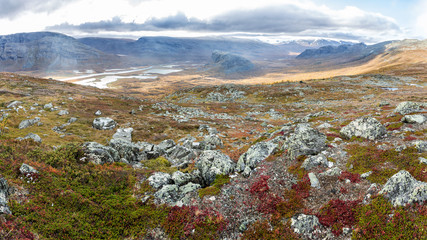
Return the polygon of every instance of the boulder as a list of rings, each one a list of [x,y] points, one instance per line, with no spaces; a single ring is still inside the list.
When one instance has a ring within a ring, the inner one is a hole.
[[[308,175],[311,185],[311,187],[318,188],[320,188],[320,183],[318,179],[314,173],[310,172]]]
[[[21,121],[18,127],[20,129],[24,129],[29,127],[39,122],[40,122],[40,118],[38,117],[37,117],[33,119],[29,119]]]
[[[167,185],[165,185],[153,195],[162,202],[167,203],[172,205],[176,203],[181,197],[182,196],[177,185],[169,184]]]
[[[132,140],[132,132],[135,130],[132,128],[119,128],[113,136],[112,138],[115,139],[119,139],[125,141],[131,142]]]
[[[15,108],[21,105],[22,103],[23,102],[19,101],[15,100],[17,101],[12,101],[12,102],[8,104],[6,108],[11,109],[11,108]]]
[[[410,173],[405,170],[401,170],[390,178],[383,187],[379,194],[383,194],[394,206],[403,206],[417,202],[422,203],[427,200],[427,183],[420,181],[416,180]]]
[[[170,175],[171,174],[160,172],[156,172],[147,179],[149,182],[150,186],[151,186],[156,189],[160,189],[161,188],[165,185],[171,184],[172,183],[172,179]]]
[[[206,135],[202,143],[203,147],[204,145],[204,150],[213,150],[217,148],[217,147],[222,148],[223,146],[223,142],[219,136],[217,135]]]
[[[286,138],[283,146],[284,150],[287,150],[291,157],[297,157],[301,155],[314,155],[319,153],[326,148],[326,135],[313,128],[308,124],[298,124],[295,129],[293,133],[292,133]]]
[[[184,195],[190,192],[192,192],[196,190],[201,188],[201,185],[193,183],[190,182],[183,186],[179,187],[179,193],[180,191],[182,195]]]
[[[250,147],[247,151],[247,152],[241,155],[237,163],[237,171],[242,172],[247,168],[251,170],[253,170],[258,164],[259,163],[264,160],[269,156],[276,150],[277,146],[278,145],[270,142],[258,142]]]
[[[93,127],[96,129],[101,130],[110,130],[115,128],[117,124],[113,119],[106,117],[102,117],[94,119],[93,123]]]
[[[143,160],[147,160],[147,156],[145,152],[140,150],[140,146],[134,143],[120,139],[112,139],[110,142],[110,147],[111,147],[116,150],[118,154],[120,159],[125,159],[127,162],[132,163],[139,162]]]
[[[103,113],[99,110],[98,110],[93,114],[97,116],[103,115],[101,114]]]
[[[87,142],[83,144],[83,149],[87,158],[92,162],[96,164],[100,164],[117,162],[121,160],[120,159],[118,151],[111,147],[107,146],[94,142]]]
[[[421,140],[413,142],[413,144],[418,151],[419,152],[427,152],[427,141],[424,141]]]
[[[51,103],[47,103],[49,104],[45,104],[43,108],[45,109],[49,109],[53,108],[53,104]]]
[[[8,205],[8,199],[10,195],[10,190],[9,186],[7,182],[4,178],[0,178],[0,214],[12,214],[12,213]]]
[[[321,154],[317,154],[319,155],[311,156],[310,156],[306,159],[304,161],[301,166],[303,168],[306,170],[310,170],[316,167],[320,166],[324,167],[328,167],[328,161],[325,155]]]
[[[399,113],[403,115],[409,114],[411,113],[418,112],[421,110],[420,105],[419,103],[406,101],[407,102],[402,102],[398,104],[398,105],[394,111],[395,112]]]
[[[176,147],[176,143],[171,139],[168,139],[161,142],[161,143],[157,145],[156,150],[160,151],[163,154],[167,150],[174,147],[175,145]]]
[[[68,124],[69,122],[70,124],[76,122],[77,120],[77,118],[73,117],[72,117],[68,120]]]
[[[321,225],[317,217],[313,215],[298,214],[298,215],[293,216],[291,219],[291,228],[293,228],[294,232],[298,234],[310,236],[317,228],[321,226]]]
[[[174,147],[167,149],[165,153],[167,158],[172,165],[181,168],[186,168],[190,162],[196,158],[196,154],[194,153],[192,149],[187,148],[183,146],[176,145]]]
[[[357,137],[362,137],[367,139],[372,140],[378,139],[382,137],[386,134],[386,129],[379,121],[374,118],[370,117],[363,117],[355,120],[351,122],[346,126],[341,129],[340,134],[349,139],[350,138],[354,136]]]
[[[39,135],[32,133],[27,134],[24,138],[25,139],[31,139],[35,141],[36,142],[37,142],[41,143],[42,141],[42,140]]]
[[[340,168],[336,167],[329,169],[328,170],[324,172],[319,174],[319,176],[329,176],[329,177],[333,176],[337,176],[341,175],[342,171]]]
[[[422,124],[427,121],[427,117],[424,115],[419,114],[415,115],[406,115],[400,120],[405,123],[418,124]]]
[[[229,157],[218,150],[206,150],[200,155],[195,164],[196,168],[200,171],[200,175],[202,182],[202,186],[209,186],[215,179],[217,175],[227,175],[233,172],[235,168],[235,164]]]
[[[58,113],[59,117],[60,116],[68,115],[69,113],[69,111],[67,110],[60,110]]]
[[[23,163],[20,168],[20,170],[19,168],[20,173],[25,175],[31,173],[38,173],[38,171],[34,168],[31,166],[27,164]]]
[[[172,174],[172,179],[175,184],[179,186],[181,186],[185,185],[191,181],[193,177],[188,173],[184,173],[180,171],[177,171]]]

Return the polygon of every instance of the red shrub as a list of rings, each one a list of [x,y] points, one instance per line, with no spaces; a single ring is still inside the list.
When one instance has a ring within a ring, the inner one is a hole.
[[[339,236],[342,232],[342,227],[350,227],[356,223],[355,214],[355,210],[358,205],[361,201],[360,200],[352,201],[344,201],[337,199],[336,200],[332,200],[326,205],[321,208],[319,212],[316,216],[318,217],[321,224],[328,227],[332,227],[331,231],[335,234],[333,235]]]
[[[309,195],[309,191],[311,186],[310,181],[307,174],[302,178],[302,180],[292,186],[292,189],[295,190],[297,195],[302,198],[307,198]]]
[[[269,191],[268,181],[270,177],[270,176],[261,175],[253,184],[252,184],[249,190],[251,194],[257,194],[260,198]]]
[[[0,239],[11,240],[19,239],[22,240],[29,240],[36,239],[33,233],[32,233],[19,223],[16,220],[14,221],[7,220],[6,222],[0,221]]]
[[[360,174],[355,173],[351,173],[347,171],[342,171],[341,175],[338,178],[343,181],[343,180],[348,179],[352,182],[355,183],[357,183],[361,181]]]

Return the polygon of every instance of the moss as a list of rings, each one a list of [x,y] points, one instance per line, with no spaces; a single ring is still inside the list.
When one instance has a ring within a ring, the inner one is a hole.
[[[426,212],[416,213],[413,214],[409,211],[401,207],[395,208],[385,199],[381,195],[373,200],[371,204],[367,205],[363,205],[357,209],[356,218],[355,231],[353,231],[352,239],[427,239],[427,217]]]
[[[267,221],[257,221],[248,228],[243,234],[242,239],[247,240],[257,240],[261,239],[266,240],[293,240],[300,239],[298,235],[294,233],[294,232],[287,223],[279,223],[273,226]]]
[[[145,167],[147,167],[150,171],[161,172],[172,173],[178,170],[174,167],[171,167],[171,164],[166,158],[162,157],[157,157],[159,158],[144,161],[143,163]]]
[[[403,123],[401,122],[394,122],[396,123],[392,123],[386,126],[386,128],[388,131],[399,130],[403,125]]]
[[[229,183],[230,181],[230,177],[227,175],[217,175],[216,178],[211,186],[201,189],[199,189],[199,197],[202,198],[205,196],[211,196],[218,195],[221,191],[221,187],[224,185]]]
[[[289,172],[296,175],[299,178],[297,179],[302,179],[308,172],[303,168],[301,168],[301,166],[305,159],[307,159],[307,156],[303,155],[301,155],[296,158],[296,164],[290,166],[288,169]]]

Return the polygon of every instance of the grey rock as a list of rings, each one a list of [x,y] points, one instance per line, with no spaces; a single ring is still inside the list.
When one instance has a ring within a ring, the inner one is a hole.
[[[143,160],[147,160],[147,157],[144,151],[141,151],[140,146],[134,143],[120,139],[112,139],[110,142],[110,147],[111,147],[117,151],[120,158],[122,158],[126,159],[129,163],[133,163],[142,161]]]
[[[310,156],[306,159],[304,161],[301,166],[303,168],[306,170],[310,170],[316,167],[320,166],[324,167],[328,167],[328,161],[325,155],[321,154],[317,154],[319,155],[311,156]]]
[[[405,115],[402,119],[401,121],[406,123],[417,124],[422,124],[427,121],[427,117],[424,115],[419,114],[415,115]]]
[[[10,189],[6,179],[2,178],[0,178],[0,214],[12,214],[12,213],[8,205],[9,200],[8,199],[10,195]]]
[[[61,116],[68,115],[69,113],[69,111],[67,110],[62,110],[58,112],[58,115]]]
[[[132,140],[132,133],[134,129],[132,128],[119,128],[113,136],[112,138],[115,139],[120,139],[122,140],[131,142]]]
[[[244,232],[248,229],[248,227],[256,220],[250,219],[246,219],[248,220],[244,220],[239,226],[239,232],[243,233]]]
[[[381,107],[390,105],[391,104],[387,101],[381,101],[378,106]]]
[[[202,153],[197,160],[195,165],[197,169],[199,169],[201,175],[202,185],[207,186],[211,184],[215,180],[216,176],[221,174],[226,175],[230,174],[230,173],[234,172],[235,168],[235,164],[228,156],[217,150],[207,150]]]
[[[399,113],[403,115],[409,114],[412,113],[421,111],[420,104],[415,102],[411,102],[407,101],[408,102],[403,102],[399,103],[399,104],[394,111]]]
[[[336,167],[329,169],[328,170],[324,172],[319,174],[319,176],[337,176],[341,175],[342,170],[340,168]]]
[[[318,179],[314,173],[310,172],[308,175],[311,185],[311,187],[318,188],[320,188],[320,183]]]
[[[418,141],[413,142],[413,144],[418,151],[419,152],[426,152],[427,150],[427,141],[418,140]]]
[[[183,186],[179,187],[179,191],[180,191],[182,195],[184,195],[190,192],[192,192],[196,190],[201,188],[201,185],[190,182]]]
[[[172,174],[172,179],[175,184],[179,186],[182,186],[188,183],[192,180],[193,177],[188,173],[184,173],[180,171],[177,171]]]
[[[373,172],[372,171],[368,171],[368,172],[361,174],[360,177],[365,179],[370,176]]]
[[[162,188],[155,193],[154,196],[162,202],[170,204],[174,204],[175,203],[181,198],[181,194],[177,185],[168,184],[163,186],[162,187]]]
[[[107,146],[94,142],[87,142],[83,144],[83,149],[87,158],[92,162],[96,164],[100,164],[117,162],[121,160],[120,159],[118,151],[111,147]]]
[[[151,186],[156,189],[160,189],[161,188],[165,185],[171,184],[172,183],[172,179],[170,175],[171,174],[160,172],[156,172],[147,179],[149,182],[150,186]],[[173,185],[177,187],[177,191],[178,191],[178,187],[175,185]]]
[[[47,103],[49,104],[45,104],[43,108],[45,109],[49,109],[53,108],[53,104],[51,103]]]
[[[259,162],[263,161],[275,151],[278,145],[270,142],[259,142],[249,148],[247,152],[241,155],[238,161],[237,166],[237,171],[242,172],[248,167],[251,169],[255,169]]]
[[[27,164],[23,163],[19,169],[20,173],[26,175],[24,174],[33,173],[38,173],[38,171],[33,167]]]
[[[69,122],[70,124],[76,122],[78,119],[74,117],[72,117],[68,120],[68,124]]]
[[[213,150],[217,148],[217,147],[222,148],[223,146],[223,142],[219,136],[217,135],[207,135],[209,136],[205,136],[203,143],[204,143],[204,149],[207,150]]]
[[[93,124],[92,124],[95,129],[102,130],[110,130],[115,128],[117,124],[113,119],[106,117],[102,117],[94,119]]]
[[[176,143],[171,139],[168,139],[161,142],[161,143],[157,145],[157,149],[162,152],[164,152],[169,149],[174,147],[175,145],[176,147]]]
[[[321,225],[317,217],[313,215],[298,214],[298,215],[292,217],[291,220],[291,228],[293,228],[294,232],[298,234],[307,235],[311,235],[316,229],[317,228],[321,226]]]
[[[99,110],[98,110],[93,114],[97,116],[103,115],[101,114],[103,113]]]
[[[298,124],[295,129],[294,132],[289,135],[286,139],[284,143],[283,148],[288,151],[291,157],[297,157],[301,155],[314,155],[319,153],[326,148],[326,136],[322,133],[315,129],[314,129],[307,124]]]
[[[32,133],[27,134],[24,138],[25,139],[31,139],[35,141],[36,142],[37,142],[41,143],[42,141],[42,140],[39,135]]]
[[[390,178],[383,187],[379,193],[384,195],[394,206],[403,206],[417,202],[422,203],[427,200],[427,183],[419,181],[412,177],[410,173],[405,170],[401,170]]]
[[[374,118],[370,117],[363,117],[355,120],[351,122],[346,126],[341,129],[340,134],[349,139],[350,138],[354,136],[358,137],[362,137],[367,139],[372,140],[378,139],[382,137],[386,134],[386,129],[379,121]]]
[[[169,149],[165,152],[167,158],[172,165],[177,167],[180,168],[186,168],[190,162],[196,158],[196,154],[192,151],[194,150],[181,146],[177,145]]]
[[[425,164],[427,164],[427,159],[422,157],[419,157],[419,159],[420,163]]]
[[[37,117],[33,119],[25,120],[21,121],[21,122],[18,127],[20,129],[24,129],[29,127],[39,122],[40,120],[41,119]]]
[[[15,108],[21,105],[23,103],[20,101],[16,101],[16,100],[8,104],[6,108],[10,108],[8,109],[12,108]]]

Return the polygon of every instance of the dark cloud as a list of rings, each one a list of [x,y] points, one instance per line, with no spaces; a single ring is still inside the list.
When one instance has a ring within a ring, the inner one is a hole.
[[[17,16],[21,13],[26,11],[39,12],[47,12],[55,10],[62,6],[72,2],[71,0],[0,0],[0,18],[8,18],[12,19]]]
[[[302,8],[292,5],[281,5],[261,8],[250,10],[237,10],[228,12],[217,16],[209,20],[202,20],[194,18],[188,18],[184,13],[179,13],[173,16],[162,18],[152,18],[143,23],[125,23],[120,18],[116,17],[111,20],[73,25],[67,23],[50,27],[47,30],[66,31],[74,31],[76,30],[86,32],[111,31],[125,32],[130,31],[150,31],[173,30],[203,31],[210,32],[237,32],[260,33],[277,33],[298,34],[310,31],[346,31],[359,30],[364,31],[368,30],[373,31],[400,31],[398,26],[393,22],[386,18],[378,15],[367,13],[357,16],[345,19],[345,21],[338,20],[335,16],[331,16],[316,9],[311,10]]]

